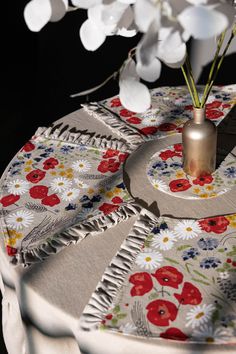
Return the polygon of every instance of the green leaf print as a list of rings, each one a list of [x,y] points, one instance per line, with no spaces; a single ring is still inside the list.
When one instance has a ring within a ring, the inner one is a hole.
[[[113,310],[112,312],[115,314],[119,313],[120,311],[120,306],[118,305],[116,305]]]
[[[192,278],[193,281],[206,285],[210,285],[211,284],[207,282],[200,279],[194,278]]]
[[[172,258],[164,257],[164,259],[172,263],[177,264],[179,265],[180,263],[173,259]]]
[[[219,321],[219,316],[220,318],[219,314],[219,310],[215,310],[212,315],[212,322],[215,323],[218,319]]]
[[[218,252],[223,253],[225,250],[222,248],[221,248],[217,250]]]
[[[118,322],[118,319],[117,318],[113,318],[111,321],[111,323],[114,327]]]
[[[117,319],[120,320],[125,318],[126,316],[127,318],[127,314],[125,313],[120,313],[118,314],[117,315]]]
[[[153,293],[149,295],[148,298],[149,300],[153,300],[159,297],[159,294],[157,293]]]
[[[193,270],[194,273],[203,278],[208,280],[208,277],[207,277],[201,273],[195,270]]]
[[[179,247],[178,246],[177,251],[181,251],[186,249],[187,248],[191,247],[191,245],[183,245]]]

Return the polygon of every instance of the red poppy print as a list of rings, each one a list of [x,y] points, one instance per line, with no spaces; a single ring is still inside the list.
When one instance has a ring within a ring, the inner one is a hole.
[[[122,153],[124,154],[120,154],[118,158],[119,158],[119,162],[121,163],[125,162],[129,155],[128,153]]]
[[[54,169],[59,163],[57,159],[53,158],[51,158],[47,159],[46,161],[44,161],[43,165],[44,165],[43,169],[47,170],[52,169]]]
[[[219,101],[216,100],[210,103],[206,104],[206,109],[207,109],[219,108],[220,107],[222,103]]]
[[[35,169],[37,170],[34,170],[27,174],[26,177],[27,180],[32,183],[37,183],[43,179],[45,177],[46,173],[46,172],[39,169]]]
[[[35,199],[42,199],[46,197],[48,193],[48,187],[42,185],[39,185],[35,186],[31,188],[30,188],[29,192],[31,197]]]
[[[130,111],[126,109],[121,109],[120,112],[120,116],[125,117],[130,117],[134,115],[134,112]]]
[[[123,202],[123,199],[117,196],[117,197],[112,198],[112,200],[111,201],[115,204],[119,204]]]
[[[105,158],[109,158],[114,157],[118,155],[119,155],[119,151],[118,150],[108,149],[103,155],[102,157]]]
[[[167,161],[166,160],[175,156],[180,156],[181,158],[182,154],[181,153],[174,151],[170,150],[166,150],[162,152],[159,155],[159,156],[163,161]]]
[[[168,328],[165,332],[160,333],[160,337],[162,338],[174,340],[186,341],[188,338],[189,337],[180,330],[180,329],[174,327],[170,327],[172,328]]]
[[[111,172],[113,173],[119,170],[120,164],[121,163],[115,160],[117,159],[108,159],[110,160],[105,160],[101,161],[97,169],[102,173]]]
[[[209,119],[217,119],[223,116],[224,114],[224,113],[218,110],[214,110],[212,109],[210,110],[206,110],[206,117]]]
[[[115,98],[111,100],[110,105],[112,107],[117,107],[121,106],[121,103],[119,98]]]
[[[199,221],[199,223],[202,229],[203,230],[207,232],[213,232],[217,234],[220,234],[226,231],[229,224],[229,221],[223,216],[218,216],[220,217],[215,217],[203,219]]]
[[[169,301],[165,300],[156,300],[150,303],[149,303],[147,307],[146,308],[148,311],[147,315],[147,319],[153,324],[157,326],[168,326],[170,321],[174,321],[176,319],[178,312],[178,310],[175,304]]]
[[[183,127],[179,127],[175,130],[179,133],[182,133],[183,129]]]
[[[0,199],[0,203],[4,206],[2,207],[6,207],[15,203],[20,199],[20,196],[18,195],[9,194],[11,195],[4,196],[4,197]]]
[[[107,203],[103,203],[99,208],[99,210],[103,212],[105,216],[106,215],[107,215],[117,210],[120,207],[117,205],[115,205]]]
[[[8,256],[11,256],[12,257],[16,255],[17,253],[17,249],[8,245],[7,244],[6,249]]]
[[[203,186],[206,184],[208,184],[212,183],[213,179],[214,178],[210,175],[204,175],[206,176],[202,176],[197,178],[192,181],[193,184]]]
[[[192,187],[191,186],[191,185],[187,179],[176,179],[178,180],[174,180],[169,183],[170,190],[173,192],[179,192],[184,191]]]
[[[158,127],[159,132],[160,131],[172,131],[176,129],[177,127],[175,124],[171,123],[164,123],[162,124]]]
[[[224,104],[221,106],[225,109],[226,108],[230,108],[232,106],[229,104]]]
[[[152,276],[156,278],[160,285],[172,287],[177,289],[180,284],[182,283],[183,279],[183,274],[176,269],[175,267],[169,266],[165,266],[156,270],[156,271]]]
[[[186,105],[185,108],[185,110],[189,110],[192,111],[193,109],[193,105]]]
[[[140,129],[140,132],[144,135],[151,135],[155,134],[158,130],[158,128],[156,127],[149,126],[151,127],[147,127]]]
[[[143,121],[139,118],[137,117],[130,117],[132,118],[128,118],[127,121],[128,122],[132,124],[139,124]]]
[[[136,273],[130,276],[129,281],[130,283],[134,284],[134,285],[131,290],[131,296],[142,296],[152,290],[153,286],[152,278],[151,277],[149,273],[145,272],[139,272],[141,273]]]
[[[26,152],[29,152],[35,149],[35,145],[31,142],[30,141],[28,142],[23,146],[22,150]]]
[[[108,314],[104,317],[108,320],[110,320],[114,317],[113,316],[112,314]]]
[[[47,196],[46,197],[42,199],[42,204],[52,207],[60,203],[60,199],[59,198],[56,194],[51,194],[53,195]]]
[[[174,144],[173,146],[175,151],[180,152],[184,151],[183,150],[183,145],[179,143],[178,144]]]
[[[201,293],[196,286],[188,282],[185,282],[182,289],[182,293],[180,294],[174,294],[175,298],[177,299],[180,304],[185,305],[197,305],[201,303],[202,301],[202,297]]]

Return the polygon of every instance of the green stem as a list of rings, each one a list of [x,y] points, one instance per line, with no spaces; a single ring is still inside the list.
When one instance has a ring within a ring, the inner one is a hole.
[[[221,56],[215,71],[213,75],[213,77],[208,88],[207,93],[205,99],[203,103],[204,106],[206,102],[213,85],[217,75],[221,66],[225,56],[230,46],[232,41],[235,36],[235,34],[233,30],[229,39]]]
[[[216,50],[212,64],[210,70],[208,77],[207,83],[205,87],[201,103],[201,107],[203,107],[205,104],[208,91],[210,84],[218,58],[219,53],[223,43],[225,37],[226,31],[226,29],[221,35],[218,41]]]
[[[194,97],[190,84],[188,80],[188,77],[183,66],[181,66],[181,69],[183,73],[187,86],[193,102],[193,105],[196,106],[195,98]]]
[[[200,107],[200,103],[198,93],[196,87],[195,81],[193,75],[190,59],[189,61],[188,53],[186,56],[186,67],[188,71],[188,75],[190,79],[193,91],[193,93],[195,100],[196,105],[194,106],[199,107]]]

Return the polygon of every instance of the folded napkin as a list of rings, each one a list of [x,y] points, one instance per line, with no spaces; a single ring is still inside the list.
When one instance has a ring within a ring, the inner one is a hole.
[[[160,340],[173,340],[196,343],[203,342],[211,344],[236,344],[236,247],[235,243],[236,229],[236,214],[230,215],[215,216],[197,220],[189,219],[177,219],[166,217],[158,218],[146,210],[142,210],[141,214],[118,252],[109,265],[84,311],[80,321],[80,329],[85,330],[100,330],[139,337],[152,338]]]
[[[117,224],[120,220],[124,220],[135,213],[137,209],[124,184],[122,171],[123,165],[131,150],[129,146],[121,141],[79,131],[71,132],[71,130],[52,128],[39,128],[34,136],[12,160],[1,179],[0,204],[0,221],[1,233],[4,237],[7,254],[13,264],[22,263],[26,265],[39,261],[56,252],[67,245],[78,242],[87,235],[99,232],[112,225]]]
[[[152,105],[149,110],[143,113],[138,113],[132,112],[124,108],[121,103],[118,96],[113,97],[102,101],[83,105],[84,109],[92,116],[96,119],[98,119],[108,126],[131,144],[136,145],[140,144],[145,141],[163,137],[181,132],[184,123],[188,120],[192,118],[192,113],[193,107],[191,97],[186,86],[179,86],[177,87],[163,87],[152,89],[151,92]],[[214,86],[208,99],[206,106],[206,117],[218,125],[234,105],[236,97],[236,85],[217,86]],[[198,90],[201,96],[203,93],[204,87],[199,85]]]

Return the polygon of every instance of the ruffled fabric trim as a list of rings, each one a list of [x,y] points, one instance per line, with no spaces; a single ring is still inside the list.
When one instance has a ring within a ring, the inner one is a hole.
[[[56,254],[63,248],[72,244],[76,244],[83,240],[86,236],[91,235],[96,235],[104,231],[108,228],[117,225],[118,223],[126,220],[130,217],[136,214],[140,211],[140,206],[132,201],[131,203],[120,206],[118,210],[107,215],[97,215],[86,220],[78,223],[74,224],[68,228],[63,231],[56,234],[49,240],[45,240],[42,244],[31,249],[23,248],[25,249],[20,250],[18,254],[14,256],[11,262],[15,265],[22,264],[25,266],[42,261],[52,254]]]
[[[133,148],[137,147],[145,141],[143,136],[137,132],[137,130],[128,125],[120,119],[120,117],[114,112],[110,112],[109,109],[98,103],[94,102],[95,103],[83,104],[82,106],[86,113],[98,120],[102,122],[118,135],[127,141]]]
[[[39,127],[36,132],[34,136],[37,137],[41,137],[70,143],[81,144],[106,149],[111,148],[109,149],[119,150],[122,152],[129,152],[133,151],[129,144],[120,140],[105,136],[97,135],[94,133],[89,133],[87,130],[83,131],[70,131],[74,129],[70,127],[65,129],[65,127],[57,128],[52,126],[50,127]]]
[[[86,306],[81,317],[80,316],[79,325],[80,329],[85,331],[98,329],[99,325],[103,319],[104,314],[109,309],[123,284],[127,274],[131,269],[134,261],[137,255],[140,251],[146,238],[158,221],[158,217],[146,210],[147,209],[142,209],[138,220],[134,223],[133,227],[128,236],[122,244],[120,249],[112,260],[110,264],[105,271],[101,281],[98,284],[94,293],[93,293],[89,302]]]

